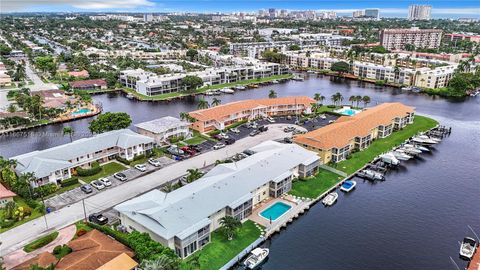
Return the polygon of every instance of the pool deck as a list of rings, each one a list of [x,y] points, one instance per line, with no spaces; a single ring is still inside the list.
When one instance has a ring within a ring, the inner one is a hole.
[[[480,270],[480,252],[477,247],[477,250],[472,259],[469,263],[468,265],[467,270]]]

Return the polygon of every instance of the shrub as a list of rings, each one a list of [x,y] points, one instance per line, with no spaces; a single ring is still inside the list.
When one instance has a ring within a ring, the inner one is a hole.
[[[78,179],[77,177],[73,177],[69,179],[67,179],[62,181],[60,185],[62,186],[60,187],[65,187],[74,185],[78,183],[79,183]]]
[[[102,171],[102,167],[101,167],[97,165],[97,166],[89,168],[90,169],[77,168],[77,172],[78,176],[92,176],[97,174],[101,172]]]
[[[49,234],[38,239],[28,244],[24,247],[24,251],[28,253],[29,252],[31,252],[48,244],[52,242],[52,241],[56,239],[59,233],[58,232],[54,232],[50,234]]]
[[[118,157],[117,155],[116,160],[126,165],[130,165],[131,162],[128,160],[124,158],[120,157]]]
[[[87,233],[88,232],[84,229],[83,228],[79,229],[76,233],[76,236],[79,237]]]
[[[143,153],[142,155],[138,155],[133,158],[133,161],[135,161],[143,159],[146,157]]]
[[[63,257],[72,252],[72,249],[68,246],[64,244],[65,245],[59,245],[54,248],[53,253],[57,259],[59,259]]]
[[[50,195],[57,191],[58,187],[58,186],[52,183],[50,183],[42,186],[38,187],[33,190],[34,192],[35,197],[38,198]]]
[[[12,227],[15,223],[15,221],[13,220],[2,219],[4,220],[0,220],[0,228],[8,228]]]

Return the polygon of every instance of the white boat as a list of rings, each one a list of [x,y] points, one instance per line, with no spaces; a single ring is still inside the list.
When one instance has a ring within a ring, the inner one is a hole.
[[[336,201],[339,195],[335,192],[331,192],[333,193],[330,193],[326,196],[325,197],[322,201],[323,204],[327,206],[329,206],[333,205]]]
[[[220,92],[224,93],[233,94],[234,92],[234,90],[229,88],[223,88],[219,90]]]
[[[366,169],[364,170],[363,170],[358,173],[357,172],[357,176],[371,180],[381,180],[381,181],[385,180],[385,179],[384,175],[378,172],[372,170]]]
[[[133,94],[130,93],[125,96],[129,99],[133,99],[134,98]]]
[[[307,73],[315,73],[315,71],[313,70],[308,70]]]
[[[397,159],[402,161],[403,159],[403,161],[412,159],[413,157],[398,149],[396,150],[392,152],[391,152]]]
[[[414,137],[412,140],[413,142],[425,145],[433,145],[438,143],[438,141],[432,139],[425,135],[421,135]]]
[[[233,88],[236,90],[245,90],[246,88],[246,87],[242,85],[238,85]]]
[[[469,237],[465,237],[463,240],[462,244],[461,242],[460,253],[459,251],[460,256],[469,259],[471,259],[476,251],[477,245],[476,241],[472,238]]]
[[[214,92],[210,91],[207,91],[205,94],[209,96],[214,95]]]
[[[345,192],[349,192],[354,189],[357,183],[355,182],[357,181],[352,180],[348,180],[344,182],[341,186],[340,190],[344,191]]]
[[[274,84],[278,84],[280,82],[277,80],[273,80],[272,83]]]
[[[269,249],[267,248],[254,248],[256,249],[252,250],[250,254],[244,262],[244,266],[248,269],[254,269],[257,267],[268,257],[269,253]]]
[[[299,76],[296,76],[292,77],[292,80],[298,81],[302,81],[305,79],[303,77]]]
[[[426,147],[416,144],[406,144],[403,146],[410,148],[411,148],[417,149],[423,152],[431,152],[429,151],[431,150]]]
[[[380,156],[381,160],[385,163],[396,166],[400,164],[400,161],[391,153],[387,153]]]
[[[420,136],[416,136],[423,139],[429,139],[438,143],[442,141],[441,139],[431,136],[423,135],[418,135]]]
[[[409,155],[415,156],[420,154],[423,152],[420,150],[415,148],[403,146],[399,149],[401,150],[405,153]]]
[[[408,91],[412,91],[413,89],[413,87],[409,87],[411,86],[407,87],[402,87],[401,90]]]

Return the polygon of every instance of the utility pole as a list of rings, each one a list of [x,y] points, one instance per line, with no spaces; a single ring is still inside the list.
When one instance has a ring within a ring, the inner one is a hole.
[[[87,217],[85,203],[85,199],[82,199],[82,202],[84,214],[84,219],[86,223],[87,221]]]

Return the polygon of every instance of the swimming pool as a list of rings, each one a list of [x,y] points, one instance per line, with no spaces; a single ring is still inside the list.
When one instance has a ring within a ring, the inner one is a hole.
[[[268,220],[274,221],[276,220],[283,215],[289,210],[293,207],[285,203],[281,202],[277,202],[270,206],[266,209],[261,212],[260,211],[260,216]]]
[[[91,111],[90,109],[86,108],[82,108],[82,109],[72,112],[71,114],[75,116],[76,115],[90,113]]]
[[[334,111],[336,112],[344,115],[351,116],[352,116],[359,112],[359,110],[355,110],[348,107],[344,107],[344,108]]]

